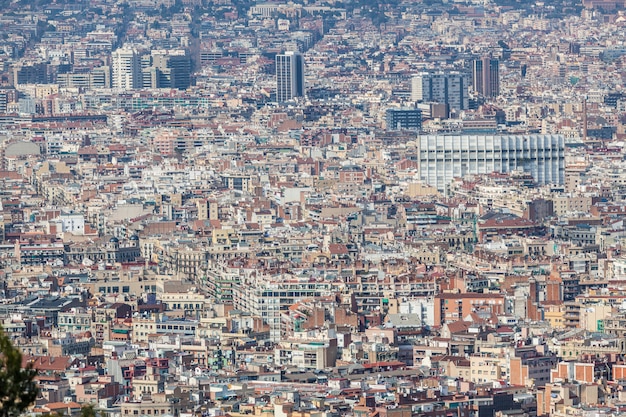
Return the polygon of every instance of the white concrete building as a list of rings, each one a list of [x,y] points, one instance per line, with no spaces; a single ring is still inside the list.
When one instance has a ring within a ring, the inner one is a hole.
[[[488,174],[493,172],[508,173],[515,171],[523,171],[532,175],[538,184],[563,184],[565,167],[564,146],[564,138],[560,135],[474,135],[463,134],[459,135],[425,135],[418,137],[419,169],[419,179],[445,193],[453,178],[461,178],[469,174]]]
[[[142,84],[141,64],[139,55],[135,49],[118,49],[112,53],[112,84],[113,88],[128,90],[137,88],[141,88]]]
[[[248,277],[244,278],[240,284],[233,287],[233,302],[235,309],[247,312],[260,317],[270,326],[270,340],[277,343],[281,338],[281,312],[297,302],[302,300],[331,294],[334,285],[330,282],[310,279],[309,277],[299,277],[288,275],[267,276],[252,274]]]

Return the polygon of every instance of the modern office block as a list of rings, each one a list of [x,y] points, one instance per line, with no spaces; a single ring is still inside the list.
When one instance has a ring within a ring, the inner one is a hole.
[[[87,89],[107,88],[111,88],[111,74],[110,67],[106,66],[97,67],[88,72],[81,72],[63,73],[57,75],[57,84],[61,87],[75,87]]]
[[[48,72],[46,63],[30,63],[28,64],[20,64],[13,67],[13,85],[34,84],[47,84],[49,81]]]
[[[508,173],[514,171],[523,171],[531,174],[538,184],[563,184],[565,167],[564,158],[564,137],[560,135],[539,135],[425,135],[418,137],[419,175],[422,181],[444,192],[454,178],[461,178],[469,174],[488,174],[493,172]]]
[[[453,71],[449,72],[440,72],[436,73],[430,72],[424,72],[416,75],[412,78],[411,101],[430,102],[444,104],[448,104],[451,109],[462,110],[469,108],[469,99],[468,92],[470,84],[470,75],[467,73]]]
[[[99,67],[94,68],[91,72],[90,88],[94,89],[95,88],[111,88],[111,72],[110,67],[106,66]]]
[[[276,100],[279,102],[289,101],[297,97],[301,97],[305,95],[304,62],[303,56],[297,52],[290,51],[283,54],[276,55]]]
[[[190,86],[191,62],[189,54],[184,50],[160,50],[151,52],[152,58],[152,68],[158,69],[158,73],[157,85],[152,85],[152,87],[163,88],[168,88],[185,89]]]
[[[57,83],[60,87],[65,88],[70,87],[89,88],[91,83],[91,73],[65,73],[63,74],[57,74]]]
[[[150,66],[146,68],[142,68],[141,73],[141,82],[142,88],[158,88],[160,79],[160,71],[156,68]]]
[[[393,108],[386,111],[386,122],[387,130],[417,130],[421,129],[422,123],[422,113],[420,109],[414,108]]]
[[[496,59],[492,59],[488,57],[483,57],[483,58],[475,60],[474,59],[472,69],[473,87],[474,91],[485,97],[497,97],[499,94],[500,85],[499,80],[499,61]]]
[[[142,87],[140,58],[136,50],[128,49],[118,49],[112,53],[112,82],[113,88],[128,90]]]

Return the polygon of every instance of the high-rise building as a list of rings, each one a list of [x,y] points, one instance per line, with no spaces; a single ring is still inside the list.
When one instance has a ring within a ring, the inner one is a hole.
[[[0,89],[0,113],[5,114],[3,113],[7,113],[7,105],[9,101],[9,95],[10,93],[8,89]]]
[[[482,58],[473,61],[472,72],[473,90],[485,97],[498,97],[500,88],[499,77],[499,60],[487,57]]]
[[[523,171],[531,174],[538,184],[563,184],[565,171],[564,158],[564,137],[560,135],[463,135],[423,135],[418,138],[418,167],[420,180],[444,192],[454,178],[461,178],[470,174],[509,173],[513,171]]]
[[[279,102],[289,101],[297,97],[301,97],[305,95],[304,62],[303,56],[299,52],[289,51],[285,53],[276,55],[276,100]]]
[[[168,88],[185,89],[190,86],[191,61],[189,55],[186,51],[182,50],[164,50],[152,51],[151,56],[152,66],[147,70],[156,69],[156,83],[150,86],[154,88]]]
[[[57,84],[61,87],[74,87],[88,89],[107,88],[111,88],[111,74],[110,67],[106,66],[100,66],[102,67],[97,67],[88,72],[79,71],[67,73],[61,73],[57,75]]]
[[[13,67],[13,85],[34,84],[47,84],[49,80],[46,63],[30,63],[26,64],[19,64]]]
[[[421,129],[422,123],[422,114],[421,110],[414,108],[391,108],[386,111],[386,124],[387,130],[417,130]]]
[[[425,72],[415,75],[412,79],[411,99],[414,101],[448,104],[451,109],[460,110],[464,110],[469,108],[469,98],[468,94],[470,82],[470,77],[468,73],[453,71],[448,72]]]
[[[109,66],[103,66],[101,67],[94,68],[91,72],[90,88],[94,89],[95,88],[111,88],[111,72]]]
[[[128,90],[142,87],[140,58],[136,50],[130,49],[118,49],[112,53],[112,84],[113,88]]]

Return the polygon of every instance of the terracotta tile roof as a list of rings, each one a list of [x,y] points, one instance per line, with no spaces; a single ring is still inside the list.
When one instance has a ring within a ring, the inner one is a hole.
[[[329,244],[329,250],[330,254],[335,255],[339,255],[348,254],[348,250],[346,245],[344,244]]]
[[[69,357],[61,357],[39,356],[23,355],[22,360],[22,367],[25,367],[28,363],[32,363],[34,368],[40,371],[64,371],[70,368],[73,363],[72,359]]]
[[[451,334],[458,333],[466,332],[468,330],[472,323],[470,322],[460,321],[456,321],[458,322],[448,323],[447,325],[448,329]]]

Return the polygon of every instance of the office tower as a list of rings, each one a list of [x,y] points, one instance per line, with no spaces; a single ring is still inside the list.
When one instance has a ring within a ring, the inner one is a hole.
[[[423,135],[418,138],[418,167],[420,179],[444,193],[453,178],[461,178],[469,174],[509,173],[513,171],[523,171],[531,174],[538,184],[564,184],[564,137],[560,135]]]
[[[160,75],[158,69],[150,66],[146,68],[142,68],[141,75],[141,84],[143,88],[158,88]]]
[[[413,108],[393,108],[386,111],[386,124],[387,130],[417,130],[421,129],[422,123],[422,115],[421,110]]]
[[[484,57],[473,61],[472,73],[473,81],[473,90],[485,97],[497,97],[499,94],[499,61],[496,59],[492,59],[488,57]]]
[[[62,73],[57,75],[57,84],[61,87],[70,87],[88,89],[111,88],[111,79],[110,69],[107,65],[101,67],[97,67],[88,72],[84,71],[84,69],[76,70],[70,73]]]
[[[142,87],[141,82],[141,71],[140,58],[136,50],[126,49],[118,49],[112,53],[112,84],[113,88],[128,90]]]
[[[458,110],[464,110],[469,108],[469,98],[468,93],[470,82],[470,75],[467,73],[453,71],[449,72],[425,72],[415,75],[412,79],[412,84],[411,97],[412,101],[418,101],[430,103],[435,103],[448,104],[451,109]]]
[[[90,89],[100,88],[111,88],[111,72],[109,66],[103,66],[95,68],[91,71]]]
[[[188,53],[184,50],[160,50],[158,51],[153,51],[151,55],[152,61],[151,69],[156,69],[156,84],[150,87],[163,88],[187,89],[190,85],[191,61]]]
[[[46,63],[32,63],[30,64],[19,64],[13,67],[12,76],[13,76],[12,83],[14,86],[26,84],[46,84],[49,82],[48,71],[48,67]]]
[[[290,51],[283,54],[276,55],[276,101],[282,102],[294,99],[296,97],[302,97],[305,93],[304,66],[304,60],[302,55],[297,52]]]

